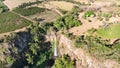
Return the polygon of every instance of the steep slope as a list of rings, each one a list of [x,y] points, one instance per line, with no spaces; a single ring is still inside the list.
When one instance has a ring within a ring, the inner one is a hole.
[[[120,68],[120,64],[119,64],[116,62],[112,60],[106,59],[108,60],[101,61],[101,60],[89,55],[90,54],[88,54],[82,49],[78,48],[74,48],[73,46],[73,42],[69,39],[62,35],[60,36],[59,45],[59,54],[61,55],[66,54],[70,55],[70,56],[72,60],[76,60],[75,64],[76,63],[75,67],[76,65],[76,68]]]

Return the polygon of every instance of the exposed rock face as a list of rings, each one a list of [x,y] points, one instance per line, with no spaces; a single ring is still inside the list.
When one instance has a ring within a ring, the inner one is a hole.
[[[0,45],[0,50],[1,48],[0,55],[0,59],[1,61],[5,61],[7,56],[12,56],[16,57],[18,54],[16,53],[20,53],[23,52],[24,49],[28,43],[28,41],[27,41],[30,37],[27,33],[23,32],[22,34],[22,32],[16,35],[17,36],[10,38],[12,39],[9,39],[10,42],[8,42],[8,39],[4,42],[1,42]],[[6,41],[7,41],[7,42],[6,43]],[[18,58],[18,57],[17,56],[17,58]]]
[[[76,60],[76,68],[120,68],[120,64],[119,64],[116,62],[112,60],[106,60],[102,61],[89,55],[84,52],[85,51],[81,49],[77,49],[72,46],[73,45],[71,40],[70,40],[64,36],[63,35],[60,37],[59,44],[59,51],[60,55],[67,54],[71,57],[72,60]]]

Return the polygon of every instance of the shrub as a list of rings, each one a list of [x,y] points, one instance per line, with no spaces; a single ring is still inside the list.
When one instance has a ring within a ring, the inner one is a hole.
[[[44,1],[39,1],[37,0],[36,2],[32,2],[24,3],[18,6],[18,8],[27,8],[25,7],[33,5],[41,3]]]
[[[7,6],[3,4],[5,3],[2,2],[2,0],[0,0],[0,13],[1,13],[5,12],[9,10]]]
[[[92,11],[88,11],[84,13],[83,17],[84,17],[87,18],[85,17],[95,16],[95,13]]]
[[[75,19],[73,15],[72,14],[68,14],[70,15],[67,15],[63,17],[58,18],[55,22],[54,24],[54,28],[57,30],[65,29],[69,29],[73,27],[78,26],[82,24],[79,20]]]
[[[74,68],[74,62],[70,60],[70,57],[66,55],[64,55],[61,57],[56,59],[55,62],[55,64],[51,67],[54,68]]]

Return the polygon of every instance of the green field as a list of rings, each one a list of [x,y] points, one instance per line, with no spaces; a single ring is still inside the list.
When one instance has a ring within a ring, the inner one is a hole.
[[[119,38],[120,38],[120,24],[115,24],[111,25],[106,28],[105,29],[101,28],[97,30],[97,34],[102,37],[110,39]]]
[[[45,11],[45,9],[43,8],[35,7],[31,7],[29,8],[17,8],[12,11],[14,11],[24,16],[28,16],[38,13]]]
[[[2,33],[16,30],[17,29],[27,26],[31,23],[31,22],[23,18],[22,18],[19,16],[10,12],[3,12],[5,13],[1,13],[0,16],[0,33]]]

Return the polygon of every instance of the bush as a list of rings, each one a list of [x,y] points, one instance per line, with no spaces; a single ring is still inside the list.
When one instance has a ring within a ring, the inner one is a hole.
[[[79,20],[75,19],[75,18],[72,14],[68,14],[70,15],[67,15],[63,17],[58,18],[55,22],[54,25],[55,29],[58,30],[65,29],[69,29],[73,27],[78,26],[82,24]]]
[[[95,16],[95,13],[92,11],[88,11],[84,13],[83,17],[84,17],[87,18],[85,17]]]
[[[9,10],[7,6],[3,4],[2,0],[0,0],[0,13],[1,13],[5,12]]]
[[[20,8],[27,8],[25,7],[33,5],[41,3],[44,1],[39,1],[37,0],[36,2],[32,2],[24,3],[17,7]]]
[[[74,68],[75,66],[74,67],[74,62],[70,60],[70,57],[66,55],[61,56],[63,57],[58,58],[55,60],[55,64],[51,67],[54,68]]]

